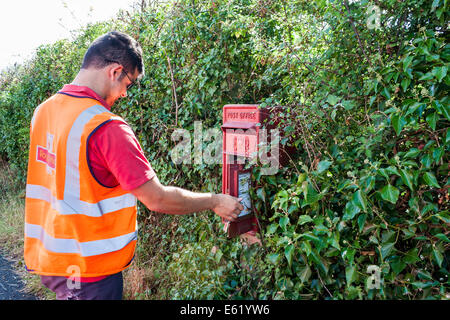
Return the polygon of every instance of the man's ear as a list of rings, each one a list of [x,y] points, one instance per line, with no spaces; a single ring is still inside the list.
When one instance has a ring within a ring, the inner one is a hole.
[[[113,80],[117,80],[120,76],[122,72],[123,68],[123,66],[115,63],[113,64],[112,64],[107,67],[108,69],[108,76]]]

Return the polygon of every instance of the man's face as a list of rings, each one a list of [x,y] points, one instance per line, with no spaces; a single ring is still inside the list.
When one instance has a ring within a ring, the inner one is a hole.
[[[116,64],[108,71],[109,81],[109,89],[107,94],[104,100],[111,106],[120,98],[127,96],[127,89],[131,84],[135,82],[139,75],[139,72],[135,69],[133,73],[125,70],[122,65]]]

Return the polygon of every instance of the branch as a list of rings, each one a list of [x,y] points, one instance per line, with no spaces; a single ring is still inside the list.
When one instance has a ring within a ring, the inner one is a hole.
[[[179,108],[177,100],[176,88],[174,80],[173,72],[171,66],[170,59],[171,58],[167,57],[168,64],[171,77],[173,90],[175,103],[176,107],[175,114],[176,122],[175,120],[175,125],[177,128],[178,120],[178,108]]]
[[[372,68],[372,66],[371,62],[369,59],[365,51],[361,41],[360,36],[356,28],[353,20],[351,16],[350,8],[349,7],[348,0],[344,0],[343,2],[347,10],[348,14],[348,18],[351,25],[357,37],[357,38],[359,45],[360,48],[367,61]]]

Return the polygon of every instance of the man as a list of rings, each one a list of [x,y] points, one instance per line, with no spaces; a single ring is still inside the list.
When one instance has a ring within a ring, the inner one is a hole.
[[[151,210],[171,214],[187,214],[211,209],[221,217],[231,221],[235,220],[243,207],[237,198],[225,194],[196,193],[175,187],[163,186],[144,155],[142,149],[128,124],[120,117],[110,112],[111,106],[120,98],[127,97],[127,91],[144,73],[141,46],[128,35],[118,32],[109,32],[94,41],[85,54],[81,69],[73,81],[36,108],[30,126],[30,147],[26,193],[24,258],[28,270],[41,276],[42,283],[55,292],[57,299],[121,299],[123,286],[122,272],[133,260],[137,237],[136,198]],[[74,276],[80,281],[72,282]]]

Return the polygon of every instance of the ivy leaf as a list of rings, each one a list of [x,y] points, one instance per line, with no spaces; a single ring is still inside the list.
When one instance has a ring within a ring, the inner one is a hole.
[[[309,222],[311,222],[314,220],[308,215],[302,215],[299,217],[298,224],[301,225],[302,225]]]
[[[306,240],[301,242],[301,248],[304,253],[308,256],[311,254],[312,248],[310,243],[308,243],[310,242]]]
[[[395,131],[398,136],[406,123],[406,120],[401,115],[397,114],[391,116],[391,121]]]
[[[386,168],[386,171],[390,174],[394,174],[398,176],[400,176],[400,174],[397,169],[397,168],[393,166],[390,166]]]
[[[429,72],[424,74],[418,79],[421,81],[427,81],[433,79],[433,73],[431,72]]]
[[[425,154],[427,155],[423,156],[421,160],[420,160],[423,165],[427,168],[429,168],[431,166],[432,162],[433,162],[430,154]]]
[[[327,99],[328,104],[330,104],[332,106],[336,105],[340,99],[340,98],[333,95],[329,95]]]
[[[400,175],[402,179],[403,182],[409,187],[411,191],[414,191],[413,182],[414,179],[412,174],[407,170],[405,169],[401,169],[400,171]]]
[[[329,239],[331,240],[330,243],[333,247],[339,250],[340,250],[339,240],[340,236],[338,232],[335,232],[333,235],[333,237]]]
[[[426,118],[426,120],[430,127],[431,127],[434,131],[436,127],[436,123],[438,118],[438,114],[435,112],[431,114],[429,114]]]
[[[450,241],[448,237],[442,233],[441,233],[434,235],[435,237],[448,243],[450,243]]]
[[[320,161],[317,168],[317,172],[320,173],[321,173],[328,169],[332,163],[333,162],[331,162],[327,160],[322,160],[324,161]]]
[[[406,263],[404,262],[399,258],[390,263],[391,266],[393,271],[398,275],[406,266]]]
[[[361,178],[360,183],[360,185],[365,193],[366,193],[370,192],[373,188],[375,184],[375,180],[376,180],[374,176],[369,176]]]
[[[294,212],[298,210],[298,206],[297,203],[294,203],[290,205],[287,211],[289,213],[287,214],[292,214]],[[294,197],[294,199],[299,199],[296,197]]]
[[[433,280],[433,278],[429,271],[423,270],[419,270],[417,274],[417,276],[419,279],[432,280]]]
[[[440,56],[437,54],[431,54],[426,57],[426,61],[429,62],[438,60]]]
[[[292,259],[294,251],[294,245],[290,244],[285,248],[285,256],[287,260],[290,267],[292,266]]]
[[[439,20],[441,16],[446,8],[446,5],[443,6],[437,10],[436,11],[436,15]],[[447,0],[445,0],[446,3]]]
[[[408,239],[414,237],[415,235],[415,233],[410,230],[406,229],[403,229],[402,232],[403,232],[405,236],[404,235],[404,239]]]
[[[331,114],[331,117],[334,122],[335,120],[337,111],[338,110],[334,109]]]
[[[415,56],[410,55],[406,57],[403,61],[403,70],[405,73],[411,63],[414,57]]]
[[[265,197],[265,193],[263,188],[258,188],[256,193],[258,198],[264,202],[266,201]]]
[[[267,178],[266,178],[268,182],[269,183],[275,186],[277,186],[277,183],[275,177],[271,176],[267,176]]]
[[[381,253],[383,261],[384,260],[391,254],[394,248],[394,243],[392,242],[384,244],[383,244],[381,248]]]
[[[402,88],[404,92],[406,92],[408,87],[409,87],[411,80],[408,78],[404,78],[401,83]]]
[[[351,248],[347,248],[349,249],[345,249],[342,253],[342,256],[350,265],[353,264],[354,260],[354,257],[356,253],[356,250]]]
[[[437,205],[433,203],[430,203],[426,205],[422,210],[422,215],[423,215],[430,211],[438,212],[439,210]]]
[[[437,180],[433,173],[429,172],[427,172],[423,175],[424,181],[425,181],[427,185],[438,188],[441,188],[437,181]]]
[[[420,154],[421,150],[417,148],[411,148],[404,156],[404,158],[415,158]]]
[[[450,107],[448,104],[442,105],[438,100],[437,102],[436,100],[432,102],[432,106],[446,118],[450,121]]]
[[[395,238],[396,234],[396,232],[392,230],[387,230],[382,233],[382,243],[385,244],[383,243],[393,242]]]
[[[326,260],[321,258],[317,251],[314,249],[312,249],[311,256],[312,259],[316,265],[318,269],[324,273],[325,275],[328,274],[329,266],[329,265]]]
[[[267,260],[268,258],[269,262],[275,265],[279,264],[278,263],[279,254],[275,253],[272,253],[267,255]]]
[[[350,266],[346,267],[345,273],[346,275],[347,288],[348,287],[352,284],[351,283],[355,281],[357,277],[357,273],[356,270],[355,265],[351,264]]]
[[[444,148],[442,145],[442,147],[431,149],[433,150],[433,154],[432,155],[434,160],[436,164],[438,164],[444,153]]]
[[[409,105],[409,106],[405,115],[406,116],[407,116],[414,113],[415,111],[421,107],[425,107],[427,105],[421,102],[414,102],[413,104]]]
[[[220,263],[220,261],[223,255],[223,252],[219,249],[218,249],[215,254],[215,259],[216,263]]]
[[[275,233],[278,228],[278,225],[275,223],[271,224],[267,227],[267,234],[271,234]]]
[[[414,248],[407,252],[403,259],[404,262],[408,264],[414,264],[420,260],[418,253],[418,249],[416,248]]]
[[[279,224],[281,228],[285,231],[287,231],[287,224],[288,224],[290,220],[289,221],[289,217],[283,216],[285,217],[280,218]]]
[[[384,88],[381,93],[388,101],[391,97],[390,93],[387,87],[384,87]]]
[[[309,240],[310,240],[320,243],[318,242],[322,242],[321,239],[315,236],[310,232],[308,232],[301,235],[301,236]]]
[[[303,190],[305,197],[305,205],[309,205],[314,203],[318,201],[322,198],[323,195],[317,193],[315,189],[310,184],[306,182],[306,188],[303,188]]]
[[[339,184],[337,188],[337,192],[340,192],[351,185],[352,185],[352,181],[348,179],[345,180]]]
[[[306,173],[301,173],[298,178],[297,183],[298,186],[301,186],[304,181],[305,181],[307,177]]]
[[[299,276],[301,283],[303,283],[309,280],[309,279],[312,274],[311,270],[307,264],[306,266],[300,269]]]
[[[419,198],[417,197],[411,197],[408,202],[409,207],[412,211],[413,212],[418,213],[416,214],[420,213],[419,202]]]
[[[345,220],[345,221],[353,219],[356,215],[357,214],[361,211],[359,207],[355,205],[353,201],[348,201],[344,210],[343,220]]]
[[[355,103],[355,102],[350,100],[346,100],[342,102],[342,106],[347,110],[350,110],[354,108],[356,104]]]
[[[447,74],[448,69],[447,66],[443,66],[441,67],[434,67],[432,71],[432,74],[436,77],[439,82],[443,81],[442,80]]]
[[[367,218],[367,214],[361,214],[358,218],[357,220],[359,228],[359,232],[363,232],[362,231],[364,227],[365,222]]]
[[[432,8],[431,11],[432,13],[439,5],[440,0],[434,0],[432,4]]]
[[[367,201],[365,197],[365,196],[361,190],[357,190],[353,195],[352,200],[353,203],[365,212],[367,211]]]
[[[411,283],[414,288],[426,289],[427,288],[432,286],[432,282],[425,282],[427,283],[419,282],[415,282]]]
[[[432,251],[434,260],[436,261],[439,267],[442,267],[443,260],[443,256],[441,252],[437,249],[439,248],[434,247]]]
[[[381,168],[376,171],[381,175],[386,178],[387,181],[389,181],[389,176],[386,169],[385,168]]]
[[[390,202],[394,204],[397,202],[399,194],[399,190],[395,187],[390,184],[388,184],[380,191],[381,195],[381,197],[385,200]]]

